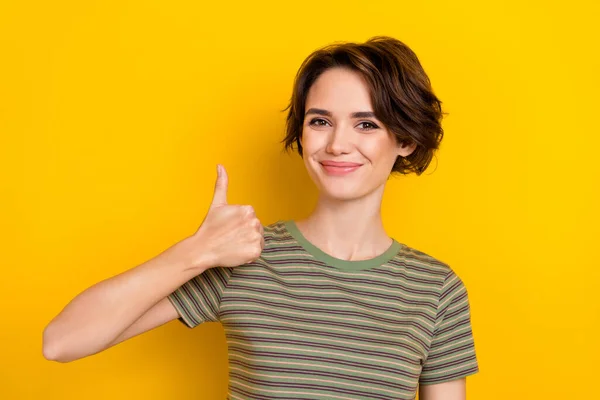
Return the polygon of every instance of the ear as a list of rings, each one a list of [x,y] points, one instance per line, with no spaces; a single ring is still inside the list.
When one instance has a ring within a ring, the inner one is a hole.
[[[408,143],[404,141],[400,143],[399,143],[397,147],[397,153],[399,156],[406,157],[412,153],[416,148],[418,143],[414,142],[409,143],[411,144],[406,144]]]

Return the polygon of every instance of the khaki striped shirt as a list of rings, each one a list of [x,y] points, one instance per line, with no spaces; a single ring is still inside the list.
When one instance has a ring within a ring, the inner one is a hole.
[[[168,297],[179,313],[181,322],[192,328],[204,322],[221,322],[225,330],[229,356],[229,399],[415,399],[418,385],[434,384],[461,378],[478,372],[467,291],[459,276],[445,263],[395,240],[386,252],[371,260],[350,261],[334,258],[310,243],[299,231],[293,220],[280,220],[264,227],[265,245],[260,259],[237,267],[217,267],[209,269],[184,284]]]

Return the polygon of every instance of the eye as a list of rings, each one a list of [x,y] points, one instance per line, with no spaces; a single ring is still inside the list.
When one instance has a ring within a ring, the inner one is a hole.
[[[323,122],[328,123],[327,121],[321,118],[313,118],[309,123],[309,125],[320,126],[324,126],[324,125],[320,123],[315,123],[318,122]]]
[[[371,126],[371,128],[367,128],[364,130],[370,130],[377,129],[378,127],[377,125],[369,121],[364,121],[359,124],[359,125],[366,124]]]

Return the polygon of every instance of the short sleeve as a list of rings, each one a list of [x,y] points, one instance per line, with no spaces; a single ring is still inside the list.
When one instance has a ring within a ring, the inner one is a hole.
[[[193,328],[204,322],[215,322],[219,321],[219,310],[222,297],[232,273],[233,267],[214,267],[208,269],[185,283],[180,287],[168,296],[168,298],[179,314],[178,320],[183,323],[189,328]]]
[[[475,351],[470,314],[470,308],[467,290],[461,278],[451,269],[445,279],[441,289],[434,328],[434,333],[427,357],[424,362],[419,381],[420,385],[435,384],[462,378],[477,373],[479,369]]]

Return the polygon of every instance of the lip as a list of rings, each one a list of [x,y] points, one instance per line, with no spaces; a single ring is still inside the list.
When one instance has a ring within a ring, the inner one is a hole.
[[[347,162],[325,161],[319,162],[327,174],[337,176],[341,176],[346,175],[358,169],[362,164]]]

